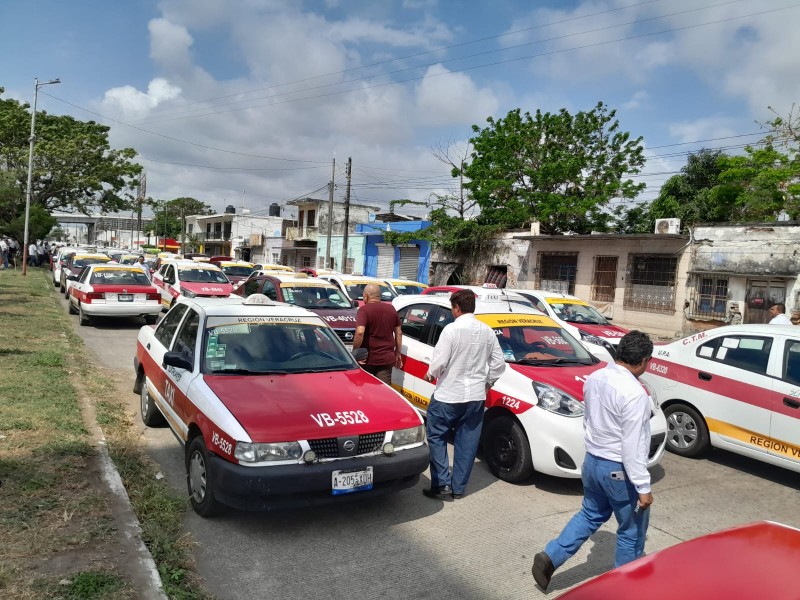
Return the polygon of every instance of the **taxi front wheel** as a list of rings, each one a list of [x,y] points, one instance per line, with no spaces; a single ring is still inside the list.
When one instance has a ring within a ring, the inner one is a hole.
[[[155,404],[150,396],[148,388],[148,382],[142,373],[143,380],[141,385],[140,400],[140,412],[143,423],[147,426],[152,427],[162,426],[165,422],[165,419]]]
[[[219,513],[223,506],[216,500],[212,486],[209,470],[208,454],[203,437],[198,434],[189,444],[186,451],[187,482],[191,505],[197,514],[203,517],[210,517]]]
[[[482,434],[482,447],[485,458],[493,474],[502,480],[511,483],[519,483],[530,477],[534,472],[532,461],[530,445],[522,426],[512,417],[508,415],[501,415],[484,424]]]
[[[693,407],[680,403],[670,405],[663,410],[667,424],[667,449],[678,455],[691,458],[697,457],[707,452],[710,446],[708,430],[704,419]]]

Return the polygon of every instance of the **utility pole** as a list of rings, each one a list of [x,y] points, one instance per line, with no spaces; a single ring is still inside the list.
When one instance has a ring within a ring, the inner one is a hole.
[[[163,206],[164,210],[164,214],[163,245],[163,249],[162,251],[166,252],[167,250],[166,239],[167,241],[167,205],[165,201]]]
[[[139,181],[139,185],[137,195],[137,238],[142,231],[142,207],[146,193],[146,173],[142,173]],[[149,242],[149,234],[148,236],[148,244]],[[141,246],[139,246],[140,250]]]
[[[333,204],[334,192],[335,170],[335,158],[333,158],[331,179],[329,183],[329,203],[328,218],[327,239],[325,261],[324,268],[330,268],[331,242],[333,219]]]
[[[344,211],[344,228],[343,237],[342,260],[342,270],[345,274],[347,271],[348,241],[349,218],[350,200],[352,159],[348,158],[346,173],[347,180]]]
[[[182,228],[181,233],[181,243],[180,252],[182,256],[185,251],[185,235],[186,225],[185,208],[185,204],[181,204],[181,224]]]

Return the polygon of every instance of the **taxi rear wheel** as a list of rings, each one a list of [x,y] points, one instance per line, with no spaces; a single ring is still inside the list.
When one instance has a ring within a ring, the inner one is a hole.
[[[150,396],[148,388],[148,379],[142,375],[143,379],[141,387],[140,398],[140,412],[143,423],[147,426],[152,427],[162,426],[165,422],[164,417],[159,410]]]
[[[203,437],[198,434],[188,445],[186,455],[187,484],[191,504],[196,513],[203,517],[210,517],[219,513],[223,506],[216,500],[209,475],[208,454]]]
[[[680,403],[670,405],[664,411],[667,424],[667,449],[678,455],[691,458],[697,457],[707,452],[710,447],[708,428],[702,416],[693,407]]]
[[[69,314],[77,314],[77,309],[73,306],[72,302],[68,300],[68,310]]]
[[[519,423],[513,418],[507,415],[502,415],[493,419],[484,425],[482,435],[482,447],[485,458],[493,474],[502,480],[511,483],[518,483],[530,477],[534,473],[530,445],[524,431]]]

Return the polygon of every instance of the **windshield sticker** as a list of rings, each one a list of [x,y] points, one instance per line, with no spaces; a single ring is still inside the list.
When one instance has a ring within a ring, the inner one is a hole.
[[[478,319],[493,328],[531,326],[555,326],[553,321],[546,317],[539,317],[532,315],[501,315],[485,314],[483,315],[476,315]]]
[[[104,266],[100,267],[95,267],[92,272],[95,274],[102,272],[109,271],[118,271],[133,272],[135,271],[141,273],[142,271],[137,268],[135,269],[130,267],[120,266]]]
[[[544,298],[548,303],[552,305],[556,304],[567,305],[573,305],[590,306],[590,304],[584,301],[575,299],[570,299],[558,298],[552,297],[554,298]]]

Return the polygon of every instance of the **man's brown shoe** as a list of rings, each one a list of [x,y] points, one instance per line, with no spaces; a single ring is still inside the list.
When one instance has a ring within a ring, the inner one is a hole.
[[[546,591],[555,569],[549,556],[544,552],[540,552],[535,555],[532,567],[532,574],[536,582],[544,592]]]

